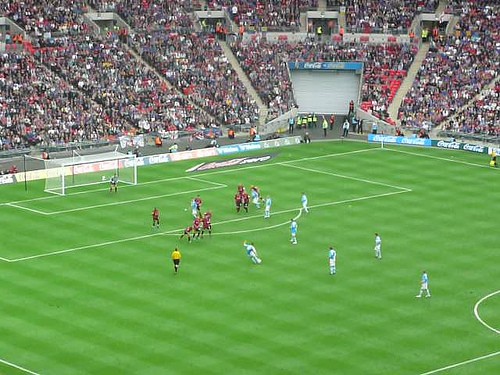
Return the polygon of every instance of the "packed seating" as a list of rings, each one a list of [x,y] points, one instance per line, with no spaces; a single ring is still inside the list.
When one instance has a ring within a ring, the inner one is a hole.
[[[0,149],[5,150],[36,145],[52,146],[66,144],[70,142],[96,141],[104,137],[114,135],[126,130],[127,124],[123,120],[82,94],[67,82],[35,60],[33,56],[16,53],[6,54],[0,55]]]
[[[219,45],[212,36],[193,33],[180,34],[163,31],[159,31],[149,34],[136,34],[131,42],[145,60],[151,64],[175,86],[196,103],[211,113],[222,123],[227,125],[234,124],[255,123],[258,119],[258,107],[245,88]]]
[[[497,82],[494,87],[485,91],[472,103],[459,112],[455,119],[446,124],[445,129],[456,132],[469,133],[493,136],[500,137],[500,82]]]
[[[369,33],[375,32],[379,33],[384,31],[384,33],[397,31],[406,32],[410,27],[415,16],[418,12],[425,11],[434,12],[440,2],[437,0],[346,0],[346,22],[350,31]]]
[[[87,9],[84,0],[26,0],[22,1],[14,0],[2,0],[0,3],[0,15],[5,15],[24,28],[26,32],[40,38],[46,33],[75,34],[81,31],[86,25],[78,21],[79,16]]]
[[[486,7],[479,4],[473,5],[469,2],[463,9],[464,13],[456,28],[454,35],[444,40],[435,42],[435,48],[428,53],[417,75],[412,87],[403,101],[399,110],[399,117],[408,127],[437,126],[454,114],[471,100],[493,79],[498,75],[500,63],[500,51],[498,47],[500,43],[500,5]]]
[[[269,115],[273,118],[287,111],[295,105],[291,83],[286,64],[288,61],[298,62],[353,61],[365,61],[364,82],[362,90],[362,101],[366,104],[364,109],[371,111],[383,118],[387,118],[387,109],[413,60],[417,48],[409,45],[393,44],[373,45],[354,43],[345,44],[339,43],[321,43],[311,40],[301,43],[266,43],[262,41],[256,40],[250,43],[236,42],[232,47],[237,58],[264,102],[270,107]]]
[[[248,1],[242,0],[209,0],[207,2],[210,9],[227,9],[232,18],[236,24],[259,29],[264,26],[270,29],[297,28],[300,26],[300,12],[312,8],[317,8],[318,4],[318,0],[274,0],[268,1],[252,0]]]
[[[187,103],[186,99],[178,96],[148,68],[136,60],[131,53],[122,48],[119,41],[113,37],[97,39],[88,35],[81,35],[76,37],[66,38],[63,47],[39,49],[36,54],[42,62],[48,66],[55,72],[69,79],[73,85],[111,112],[124,117],[132,124],[145,128],[146,130],[174,126],[180,130],[199,125],[206,125],[210,123],[209,118],[201,111]]]

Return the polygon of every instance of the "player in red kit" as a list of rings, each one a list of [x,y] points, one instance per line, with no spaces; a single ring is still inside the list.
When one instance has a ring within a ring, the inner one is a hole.
[[[210,237],[212,233],[211,219],[212,215],[212,214],[210,211],[206,213],[205,214],[203,220],[203,229],[201,234],[202,238],[206,230],[207,232],[208,230]]]
[[[159,210],[155,207],[152,213],[153,223],[153,229],[156,225],[156,228],[159,228],[160,224],[160,219],[159,221],[160,215],[160,214]]]
[[[188,242],[191,242],[191,232],[193,231],[193,227],[191,226],[187,227],[184,231],[184,232],[180,237],[181,240],[184,236],[187,236],[188,240]]]
[[[242,198],[241,194],[237,193],[234,198],[235,199],[236,209],[237,212],[240,212],[240,210],[242,202]]]
[[[245,192],[244,192],[242,197],[243,203],[243,207],[248,214],[248,208],[250,200],[250,196]]]
[[[193,238],[199,239],[200,238],[202,222],[201,218],[196,218],[193,222],[193,229],[194,231]]]
[[[198,213],[198,214],[201,218],[202,213],[201,212],[201,207],[203,203],[203,202],[199,195],[194,199],[197,207]]]

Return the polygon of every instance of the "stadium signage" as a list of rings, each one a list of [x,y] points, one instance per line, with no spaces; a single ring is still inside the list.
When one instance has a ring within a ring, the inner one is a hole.
[[[12,174],[8,174],[6,175],[0,175],[0,185],[9,184],[16,182],[15,176]]]
[[[500,148],[494,147],[488,147],[488,154],[491,155],[494,151],[497,155],[500,154]]]
[[[359,71],[363,69],[363,63],[359,62],[299,62],[301,63],[295,62],[289,62],[288,66],[290,70],[344,70]]]
[[[373,142],[380,143],[380,142],[394,144],[401,144],[410,145],[423,146],[430,147],[432,143],[430,139],[420,138],[400,137],[384,135],[377,135],[371,134],[367,137],[369,142]]]
[[[197,172],[222,168],[236,166],[266,162],[272,159],[274,157],[271,155],[264,155],[266,156],[252,157],[248,157],[232,159],[218,162],[201,163],[185,171],[187,172]]]
[[[450,149],[456,150],[460,150],[477,153],[488,153],[488,147],[466,143],[456,142],[452,142],[440,140],[434,140],[433,139],[432,144],[434,147]]]

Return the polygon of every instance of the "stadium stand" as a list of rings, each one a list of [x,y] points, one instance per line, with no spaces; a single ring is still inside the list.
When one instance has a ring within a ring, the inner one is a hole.
[[[269,30],[297,29],[300,25],[300,12],[309,9],[317,8],[318,4],[318,0],[276,0],[266,1],[252,0],[248,1],[240,0],[207,0],[209,9],[226,9],[234,21],[238,25],[243,25],[248,28],[260,30],[261,27],[265,27]]]
[[[434,12],[440,2],[437,0],[346,0],[346,19],[348,27],[348,31],[368,33],[393,32],[408,32],[415,15],[419,12],[425,11]]]
[[[403,101],[399,110],[399,117],[404,126],[429,128],[439,125],[471,100],[489,83],[498,75],[500,63],[500,20],[499,15],[500,5],[493,1],[472,2],[462,3],[463,12],[460,21],[456,26],[455,33],[447,38],[434,41],[436,47],[429,51],[413,84]]]
[[[365,61],[364,74],[364,84],[362,90],[362,106],[364,110],[369,111],[382,118],[388,118],[387,109],[413,60],[417,47],[405,44],[390,44],[330,43],[319,43],[311,39],[305,42],[297,43],[269,43],[259,40],[255,40],[249,43],[236,42],[232,46],[233,50],[241,65],[264,102],[270,107],[269,114],[271,118],[277,117],[290,109],[296,104],[294,100],[292,86],[286,65],[287,61],[302,62],[313,61],[317,62],[330,61]]]

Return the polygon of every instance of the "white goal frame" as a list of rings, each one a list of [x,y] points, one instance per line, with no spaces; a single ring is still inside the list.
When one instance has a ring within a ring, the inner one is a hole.
[[[75,175],[84,174],[84,172],[75,171],[79,166],[90,165],[90,170],[86,173],[104,173],[112,171],[116,174],[120,183],[131,185],[137,185],[138,180],[137,169],[137,156],[133,154],[125,154],[116,151],[106,153],[80,156],[77,152],[74,152],[72,157],[61,159],[51,159],[45,160],[46,174],[46,185],[44,191],[48,193],[65,196],[68,189],[78,187],[87,186],[106,183],[110,183],[110,179],[108,178],[90,182],[67,184],[66,180],[69,176],[73,176],[73,181],[75,181]],[[126,168],[133,168],[132,178],[128,179],[120,179],[120,171]],[[48,187],[48,179],[60,179],[60,185],[56,187]]]

